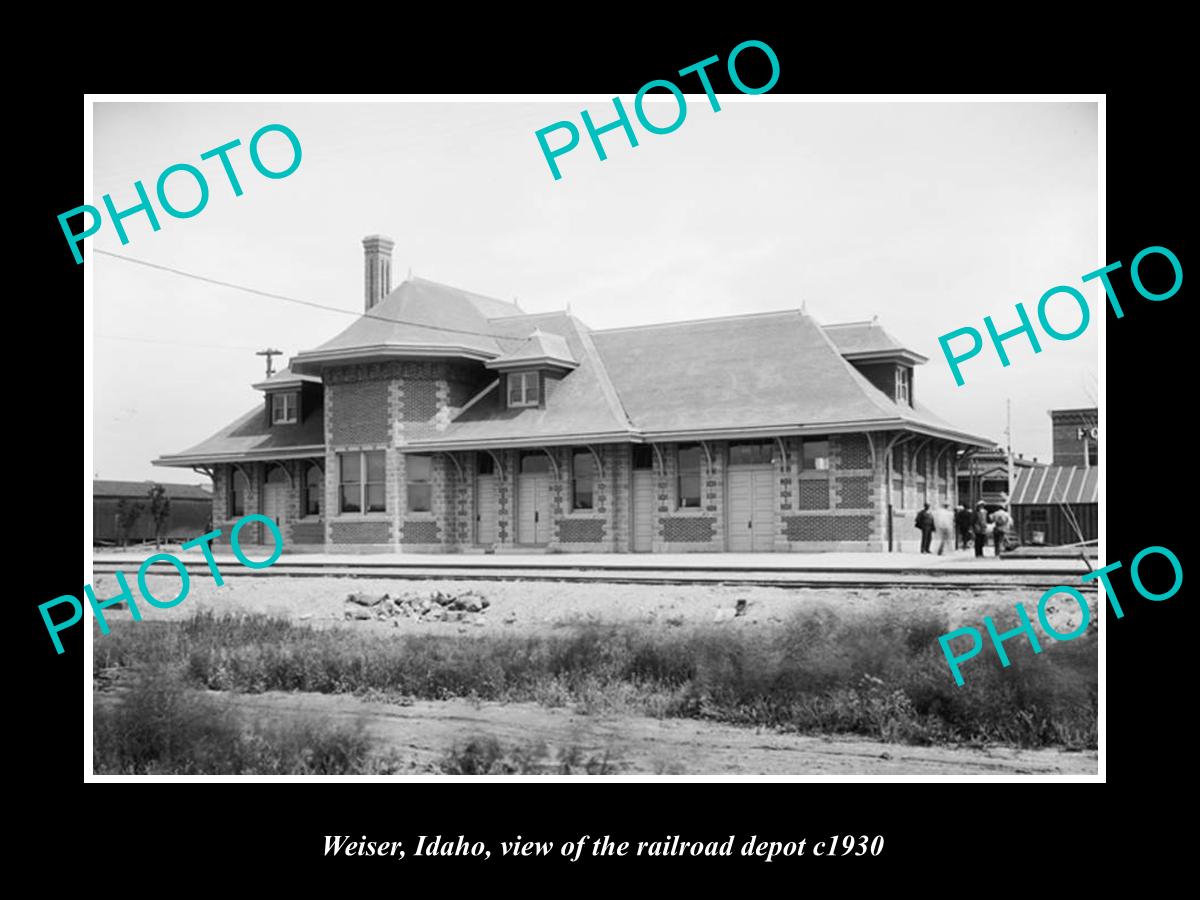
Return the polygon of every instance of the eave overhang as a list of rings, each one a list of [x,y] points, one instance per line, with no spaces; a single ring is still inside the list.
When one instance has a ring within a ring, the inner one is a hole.
[[[323,457],[325,453],[325,445],[307,445],[301,446],[222,453],[200,454],[166,454],[151,461],[152,465],[168,467],[188,467],[205,464],[243,462],[267,460]]]

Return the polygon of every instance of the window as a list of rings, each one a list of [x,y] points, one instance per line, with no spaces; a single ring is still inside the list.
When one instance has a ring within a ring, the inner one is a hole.
[[[892,466],[895,473],[902,476],[904,471],[903,462],[904,447],[898,446],[893,448],[892,453]]]
[[[508,404],[509,408],[520,407],[531,407],[539,405],[539,374],[536,370],[525,372],[516,372],[508,374]]]
[[[311,464],[307,469],[302,487],[303,494],[302,503],[302,516],[320,516],[324,486],[324,477],[320,467]]]
[[[543,452],[539,450],[537,451],[526,451],[521,454],[520,471],[523,474],[535,474],[548,473],[550,470],[550,458]]]
[[[637,445],[632,445],[632,469],[639,470],[653,469],[654,465],[654,453],[652,445],[642,444]]]
[[[369,512],[386,512],[385,487],[385,450],[338,453],[340,465],[339,508],[340,513]]]
[[[731,443],[729,450],[729,465],[756,464],[769,464],[775,461],[774,447],[774,442],[766,441],[764,442],[749,442]]]
[[[476,454],[477,470],[477,475],[492,475],[495,471],[495,462],[492,456],[487,453],[481,452]]]
[[[895,371],[895,398],[897,403],[903,403],[911,405],[910,392],[910,371],[907,367],[898,366]]]
[[[229,514],[231,518],[245,515],[245,502],[249,484],[245,475],[241,470],[233,469],[229,486]]]
[[[407,488],[407,508],[409,512],[430,512],[432,508],[432,457],[428,456],[410,454],[405,457]]]
[[[702,449],[695,445],[683,445],[677,450],[678,470],[678,508],[699,508],[701,504],[701,471]]]
[[[916,469],[916,475],[922,477],[926,477],[927,473],[927,461],[928,463],[927,449],[923,447],[917,452],[915,465]]]
[[[298,402],[298,395],[294,392],[278,393],[272,395],[272,424],[292,424],[297,422]]]
[[[802,471],[825,471],[829,469],[829,441],[825,439],[804,439],[802,449]]]
[[[595,469],[595,459],[590,451],[585,450],[574,452],[572,456],[572,510],[593,510],[593,496]]]

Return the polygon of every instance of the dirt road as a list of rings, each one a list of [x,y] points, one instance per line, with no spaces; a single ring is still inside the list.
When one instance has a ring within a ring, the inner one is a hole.
[[[826,738],[783,734],[687,719],[657,719],[648,717],[579,715],[568,708],[547,708],[534,704],[473,703],[460,700],[439,702],[417,701],[405,706],[367,701],[348,695],[271,692],[251,695],[214,693],[210,696],[228,698],[237,708],[257,718],[313,715],[348,722],[361,718],[382,749],[395,749],[413,773],[429,772],[450,747],[480,736],[494,736],[506,748],[544,740],[553,760],[561,747],[579,747],[584,757],[608,755],[622,774],[753,775],[948,775],[1097,774],[1097,753],[1089,752],[954,749],[891,744],[849,737]]]

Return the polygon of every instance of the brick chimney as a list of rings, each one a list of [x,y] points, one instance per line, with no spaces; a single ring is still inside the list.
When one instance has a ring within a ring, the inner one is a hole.
[[[391,292],[391,266],[394,241],[386,236],[378,235],[364,237],[363,242],[365,257],[365,311],[369,311]]]

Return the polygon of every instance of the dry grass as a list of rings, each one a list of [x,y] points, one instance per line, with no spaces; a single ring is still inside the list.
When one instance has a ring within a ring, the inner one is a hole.
[[[989,650],[967,664],[965,687],[955,686],[936,638],[950,629],[943,615],[850,614],[828,607],[802,610],[778,626],[750,630],[718,625],[661,628],[590,623],[536,636],[364,635],[341,629],[316,630],[275,617],[200,614],[186,621],[128,623],[96,642],[96,667],[127,667],[153,663],[174,668],[192,686],[231,691],[369,692],[436,700],[460,697],[504,702],[525,701],[574,706],[583,712],[617,711],[658,716],[680,716],[809,733],[848,733],[910,743],[1002,744],[1023,747],[1095,748],[1097,737],[1097,666],[1095,630],[1067,644],[1047,640],[1040,656],[1012,640],[1007,648],[1013,665],[1003,670]],[[1014,619],[1010,612],[995,615],[999,628]]]

